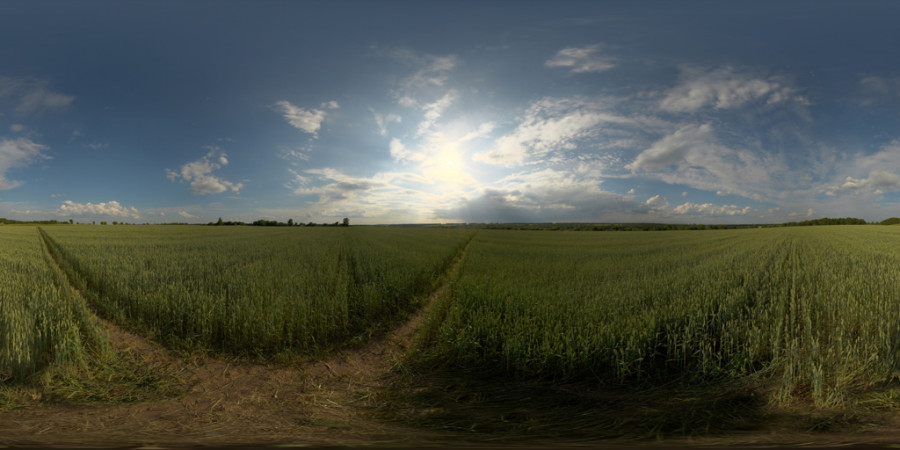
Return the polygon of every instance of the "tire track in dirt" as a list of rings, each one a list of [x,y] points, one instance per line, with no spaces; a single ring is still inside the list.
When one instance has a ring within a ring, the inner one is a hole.
[[[306,367],[305,373],[309,377],[307,381],[318,391],[316,401],[327,408],[318,412],[323,420],[352,422],[360,418],[357,406],[360,401],[359,397],[372,393],[389,381],[392,375],[392,369],[402,363],[403,358],[410,348],[416,335],[436,300],[442,297],[453,281],[465,256],[475,234],[472,234],[455,260],[444,274],[438,287],[431,292],[421,307],[400,326],[384,336],[374,338],[361,348],[340,351],[326,359],[313,363]]]
[[[180,379],[179,395],[137,403],[104,405],[54,403],[37,401],[22,408],[0,412],[0,443],[9,445],[60,444],[146,445],[177,446],[191,445],[293,443],[319,445],[348,444],[384,444],[441,442],[447,436],[371,419],[361,410],[359,397],[383,385],[390,377],[392,367],[402,359],[433,302],[444,293],[455,276],[471,242],[471,236],[435,289],[429,295],[421,307],[400,326],[385,335],[374,337],[361,347],[338,350],[326,359],[300,361],[279,365],[259,363],[238,358],[200,356],[178,357],[156,343],[94,315],[107,331],[113,347],[119,352],[137,351],[149,366],[173,368]],[[57,269],[67,276],[43,235],[39,233]],[[87,303],[83,294],[69,281],[70,288]]]

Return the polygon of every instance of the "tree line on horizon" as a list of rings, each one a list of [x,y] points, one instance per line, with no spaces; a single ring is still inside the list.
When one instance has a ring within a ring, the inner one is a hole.
[[[702,230],[771,227],[815,226],[826,225],[900,225],[900,217],[893,217],[877,222],[867,222],[863,219],[849,217],[843,218],[829,218],[824,218],[774,224],[676,224],[654,223],[616,223],[604,224],[582,223],[474,223],[455,225],[462,226],[492,229],[602,231],[654,231],[677,230]],[[322,226],[330,227],[351,225],[348,218],[330,223],[315,223],[311,221],[307,223],[295,222],[292,218],[285,222],[274,220],[259,219],[249,223],[238,221],[225,221],[221,217],[215,222],[208,222],[208,226],[301,226],[305,227]],[[25,224],[54,225],[75,224],[73,218],[67,221],[53,220],[36,220],[26,221],[4,218],[0,218],[0,225],[7,224]],[[191,225],[184,222],[174,222],[161,225]],[[113,221],[114,225],[123,225],[128,223]],[[100,225],[106,225],[107,221],[101,221]]]

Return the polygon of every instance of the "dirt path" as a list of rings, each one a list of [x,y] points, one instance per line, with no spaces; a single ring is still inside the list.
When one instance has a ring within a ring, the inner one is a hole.
[[[455,274],[468,248],[468,243],[420,309],[389,334],[373,339],[361,347],[342,350],[323,360],[302,361],[278,366],[235,359],[204,357],[188,360],[174,356],[154,342],[102,320],[117,352],[138,352],[150,366],[165,368],[180,378],[179,394],[158,400],[127,404],[97,405],[75,405],[35,401],[26,407],[0,412],[0,444],[13,445],[56,444],[64,445],[167,446],[237,444],[293,443],[306,445],[423,443],[440,441],[442,436],[394,424],[386,424],[370,418],[363,411],[367,396],[389,379],[392,367],[402,359],[433,301],[441,295]]]

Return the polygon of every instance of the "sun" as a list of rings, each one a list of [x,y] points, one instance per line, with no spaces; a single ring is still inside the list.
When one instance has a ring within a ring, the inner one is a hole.
[[[467,169],[464,165],[462,155],[456,150],[451,148],[447,148],[442,150],[429,161],[424,164],[423,174],[436,182],[447,185],[454,188],[463,188],[475,182],[468,173]]]

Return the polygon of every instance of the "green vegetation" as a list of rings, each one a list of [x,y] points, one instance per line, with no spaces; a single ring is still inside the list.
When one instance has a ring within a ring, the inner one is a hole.
[[[42,232],[50,248],[77,287],[82,290],[104,316],[140,331],[171,347],[253,355],[269,355],[281,352],[319,352],[386,327],[416,307],[421,295],[429,290],[467,241],[471,231],[455,229],[330,228],[264,227],[71,227],[46,227]]]
[[[93,321],[85,306],[55,268],[40,239],[35,227],[31,226],[0,226],[0,385],[9,381],[21,381],[46,367],[83,366],[89,356],[108,351],[108,341]]]
[[[74,368],[56,380],[61,389],[75,389],[67,398],[139,398],[123,380],[116,394],[105,394],[97,379],[136,365],[139,354],[110,360],[108,342],[84,305],[81,294],[104,316],[176,349],[270,356],[285,353],[319,353],[363,340],[391,327],[420,304],[471,239],[471,244],[457,274],[431,309],[407,366],[421,373],[465,373],[468,380],[512,380],[518,383],[576,384],[598,386],[756,386],[777,403],[809,402],[825,407],[861,402],[895,405],[893,388],[883,388],[900,374],[900,228],[864,226],[740,229],[647,233],[594,233],[410,227],[99,227],[75,226],[2,226],[0,234],[0,381],[23,380],[49,366]],[[883,392],[867,399],[860,395],[868,390]]]
[[[434,309],[426,327],[418,361],[420,368],[463,370],[490,378],[494,376],[562,381],[591,380],[604,384],[656,385],[675,380],[690,383],[755,380],[760,385],[772,386],[773,399],[782,403],[808,399],[821,406],[842,404],[849,396],[875,384],[889,381],[900,373],[900,230],[883,227],[818,227],[658,233],[568,233],[480,231],[474,239],[455,284]]]

